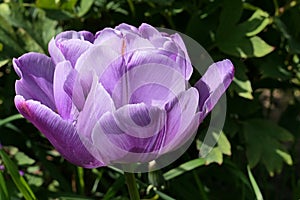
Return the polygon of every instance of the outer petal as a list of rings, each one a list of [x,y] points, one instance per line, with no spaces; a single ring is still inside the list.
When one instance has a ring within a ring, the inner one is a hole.
[[[228,87],[233,79],[234,73],[234,69],[233,65],[230,60],[224,60],[219,62],[218,62],[211,65],[208,69],[204,75],[195,85],[195,86],[198,90],[200,95],[199,104],[199,109],[202,114],[202,119],[211,111],[219,99]]]
[[[36,53],[27,53],[17,59],[13,59],[13,65],[15,70],[21,79],[16,82],[16,94],[22,95],[26,100],[31,99],[38,101],[47,106],[53,110],[55,110],[55,105],[53,93],[53,78],[55,67],[50,58],[42,54]]]
[[[18,110],[23,116],[34,124],[47,138],[56,149],[69,161],[77,165],[82,166],[88,168],[93,168],[103,166],[103,164],[101,161],[97,160],[86,150],[72,124],[66,121],[62,120],[60,116],[45,106],[36,101],[30,100],[25,101],[25,99],[21,96],[17,95],[15,98],[15,103]]]

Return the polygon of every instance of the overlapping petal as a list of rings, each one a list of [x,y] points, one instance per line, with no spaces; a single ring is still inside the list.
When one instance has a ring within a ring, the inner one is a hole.
[[[199,109],[202,114],[201,118],[203,119],[213,108],[219,99],[223,94],[230,84],[233,79],[234,73],[234,69],[233,65],[230,60],[225,59],[227,60],[220,61],[215,63],[210,66],[204,75],[195,85],[195,86],[198,90],[200,95],[199,104]]]
[[[99,167],[104,165],[104,163],[100,161],[95,159],[87,150],[80,139],[78,134],[75,129],[73,124],[62,119],[61,117],[46,106],[37,101],[31,100],[25,100],[22,96],[18,95],[15,98],[15,104],[18,110],[21,114],[38,128],[47,138],[51,143],[61,154],[65,158],[69,161],[77,165],[88,168],[92,168]]]
[[[193,68],[184,43],[180,35],[163,33],[148,24],[142,24],[139,28],[126,24],[121,24],[114,28],[106,28],[94,35],[86,31],[67,31],[58,35],[50,41],[49,46],[50,57],[36,53],[29,53],[14,60],[14,69],[21,78],[16,83],[16,93],[15,102],[17,109],[43,133],[60,153],[68,160],[77,165],[89,168],[117,164],[148,163],[159,158],[164,155],[187,147],[194,135],[200,122],[213,108],[232,81],[234,71],[232,63],[228,60],[221,61],[212,65],[194,87],[190,87],[188,82],[193,72]]]
[[[55,110],[55,105],[53,93],[53,78],[54,74],[55,66],[51,59],[45,55],[37,53],[27,53],[17,59],[13,59],[13,65],[15,70],[21,79],[16,81],[15,90],[16,88],[16,94],[20,94],[26,99],[32,99],[40,102],[50,108]]]

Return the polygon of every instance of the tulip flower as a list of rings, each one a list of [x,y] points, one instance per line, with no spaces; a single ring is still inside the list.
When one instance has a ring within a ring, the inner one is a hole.
[[[50,57],[39,53],[28,53],[18,58],[13,60],[13,66],[20,79],[16,81],[16,91],[15,104],[18,111],[42,133],[65,159],[76,165],[88,168],[93,168],[115,164],[148,163],[166,154],[175,151],[193,137],[199,125],[216,104],[233,79],[234,69],[232,64],[228,59],[212,64],[198,82],[192,88],[188,83],[193,72],[193,68],[184,43],[179,34],[169,34],[160,32],[149,24],[143,24],[138,28],[126,24],[122,24],[114,28],[105,28],[94,35],[86,31],[77,32],[73,31],[62,32],[50,41],[49,46]]]

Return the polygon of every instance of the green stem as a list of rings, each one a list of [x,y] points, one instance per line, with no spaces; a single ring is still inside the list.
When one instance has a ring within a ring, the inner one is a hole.
[[[138,191],[135,177],[134,173],[132,173],[124,172],[124,174],[127,185],[130,197],[131,200],[140,200],[139,192]]]

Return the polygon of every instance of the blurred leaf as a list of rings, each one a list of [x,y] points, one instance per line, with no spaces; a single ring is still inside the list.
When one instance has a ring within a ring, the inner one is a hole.
[[[16,120],[24,118],[21,114],[16,114],[14,115],[13,115],[4,119],[0,119],[0,127],[15,120]]]
[[[265,58],[258,59],[254,61],[254,65],[258,67],[262,76],[261,78],[271,78],[276,80],[280,80],[282,81],[291,79],[293,75],[291,72],[287,70],[287,67],[285,63],[285,59],[280,55],[280,52],[275,51],[277,52],[272,52],[272,53],[264,57]]]
[[[1,60],[0,63],[0,68],[8,63],[9,63],[10,59],[3,59],[5,60]]]
[[[216,34],[217,44],[221,51],[228,54],[235,56],[244,58],[253,57],[261,57],[266,55],[275,49],[271,46],[266,43],[266,42],[256,35],[262,31],[269,24],[268,13],[261,10],[256,10],[250,18],[246,21],[237,25],[236,24],[241,14],[242,8],[241,1],[237,0],[231,3],[237,6],[238,4],[238,8],[232,8],[232,6],[226,6],[229,1],[227,0],[226,1],[221,13],[220,22],[218,29]],[[238,11],[234,10],[237,9]]]
[[[249,166],[247,166],[248,175],[250,180],[251,184],[256,196],[256,200],[263,200],[263,197],[257,184],[255,179],[252,174],[251,170]]]
[[[208,165],[212,163],[216,163],[221,164],[223,163],[223,154],[227,155],[231,155],[231,147],[230,143],[225,135],[222,130],[220,133],[213,132],[213,138],[216,142],[217,141],[216,146],[214,146],[210,152],[203,158],[205,160],[205,164]],[[200,150],[202,146],[203,145],[207,145],[202,143],[202,141],[198,140],[197,141],[197,149]],[[201,152],[199,152],[200,157],[201,156]]]
[[[290,165],[292,164],[292,161],[282,142],[289,142],[294,140],[294,136],[285,129],[270,121],[262,119],[251,119],[243,123],[246,145],[246,154],[248,159],[249,165],[252,168],[257,165],[257,163],[261,161],[266,167],[270,175],[273,176],[275,172],[281,172],[283,161]]]
[[[11,199],[9,198],[9,194],[7,188],[5,180],[3,176],[3,173],[0,169],[0,199],[3,200],[7,200]]]
[[[81,0],[80,3],[80,5],[78,9],[77,16],[80,17],[84,16],[90,9],[94,2],[94,0]]]
[[[285,39],[287,39],[289,47],[290,53],[295,54],[299,54],[300,52],[300,42],[295,39],[289,32],[287,29],[287,28],[283,21],[278,17],[274,17],[274,22],[277,27],[281,32]]]
[[[18,170],[16,166],[13,162],[4,151],[3,149],[0,149],[0,155],[6,168],[8,171],[17,187],[24,196],[25,199],[28,200],[35,200],[36,198],[29,186],[26,182],[24,178],[20,175]]]
[[[231,88],[233,88],[234,92],[235,90],[239,96],[249,99],[253,99],[252,92],[253,92],[250,80],[248,78],[246,73],[247,71],[245,64],[239,61],[236,61],[235,68],[235,74]]]
[[[176,200],[174,198],[170,197],[171,196],[164,194],[166,193],[160,192],[162,191],[155,190],[155,193],[159,195],[159,197],[163,199],[164,200]]]
[[[74,11],[75,6],[78,0],[36,0],[36,6],[40,8],[49,9],[62,9]]]
[[[27,181],[29,185],[37,187],[41,187],[44,182],[43,177],[35,175],[29,174],[25,174],[25,176],[28,181]]]
[[[114,183],[111,187],[110,186],[103,198],[103,200],[110,200],[119,190],[121,188],[124,186],[124,182],[125,180],[123,175],[121,175]]]
[[[270,22],[269,15],[268,13],[258,9],[253,14],[248,20],[240,24],[239,27],[240,29],[245,30],[247,36],[249,37],[254,36],[263,31]]]
[[[204,165],[205,164],[205,160],[202,158],[199,158],[192,160],[180,165],[180,166],[175,168],[168,171],[163,175],[165,180],[170,180],[184,173],[192,170],[196,168]]]
[[[32,159],[28,156],[22,152],[18,152],[15,154],[15,158],[17,162],[17,164],[22,166],[23,165],[30,165],[34,163],[36,161]]]

